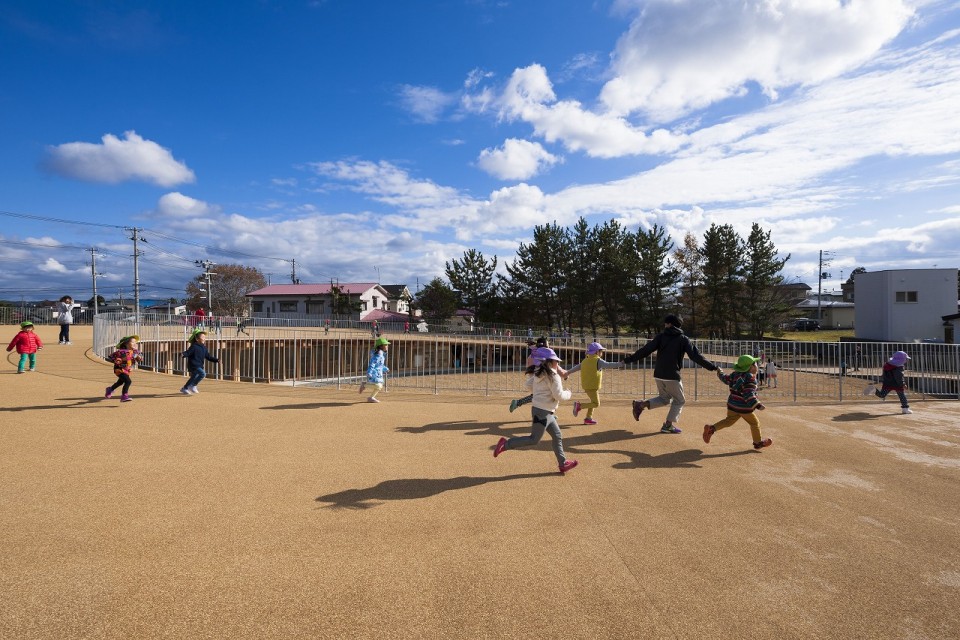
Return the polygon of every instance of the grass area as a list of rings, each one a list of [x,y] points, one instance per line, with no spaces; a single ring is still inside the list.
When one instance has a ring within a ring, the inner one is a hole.
[[[813,342],[838,342],[842,338],[853,338],[855,334],[854,329],[846,329],[842,330],[799,331],[784,331],[782,334],[774,337],[790,340]]]

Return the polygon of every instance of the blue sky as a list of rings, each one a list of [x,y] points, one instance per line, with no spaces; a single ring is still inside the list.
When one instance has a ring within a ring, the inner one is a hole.
[[[423,285],[471,247],[507,263],[538,224],[617,219],[631,230],[663,224],[678,245],[687,231],[700,237],[711,223],[732,224],[745,236],[754,220],[770,230],[781,255],[792,254],[783,275],[816,286],[818,253],[829,251],[832,288],[854,268],[960,267],[960,3],[956,0],[700,0],[495,1],[491,0],[140,2],[6,0],[0,20],[0,299],[91,295],[90,247],[98,248],[99,293],[132,295],[132,243],[124,227],[142,227],[141,296],[181,298],[185,283],[200,272],[195,260],[256,265],[275,283],[288,283],[293,259],[301,282],[357,281]]]

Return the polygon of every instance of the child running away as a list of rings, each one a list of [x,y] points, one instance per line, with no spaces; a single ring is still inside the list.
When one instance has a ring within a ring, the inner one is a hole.
[[[15,336],[9,344],[6,350],[8,352],[15,350],[20,355],[17,374],[21,374],[25,373],[28,362],[29,364],[29,371],[35,371],[36,365],[36,353],[44,347],[41,338],[34,331],[34,324],[29,321],[25,321],[20,324],[20,330]]]
[[[904,373],[904,368],[910,357],[905,351],[896,351],[884,366],[882,370],[881,389],[877,389],[875,385],[868,385],[864,390],[864,395],[874,395],[884,401],[891,390],[895,391],[900,401],[902,414],[912,414],[905,392],[906,387]]]
[[[378,337],[375,342],[375,348],[371,353],[367,371],[367,380],[361,384],[359,391],[362,394],[367,386],[371,386],[373,390],[372,394],[367,398],[367,402],[378,403],[379,401],[376,397],[385,384],[385,373],[390,371],[385,362],[387,349],[390,343],[385,337]]]
[[[194,330],[189,339],[190,347],[182,355],[187,361],[189,376],[187,383],[180,389],[180,393],[187,395],[200,393],[197,386],[206,376],[204,365],[206,361],[219,363],[219,358],[210,355],[208,349],[205,345],[206,332],[202,330]]]
[[[131,373],[135,363],[141,362],[142,358],[139,349],[139,335],[133,335],[122,338],[118,343],[114,351],[105,358],[112,362],[114,367],[114,373],[118,379],[114,385],[106,388],[104,397],[108,399],[112,397],[113,391],[122,386],[121,402],[128,402],[132,400],[128,393],[132,382]]]
[[[564,389],[559,369],[560,359],[552,349],[545,347],[536,350],[535,356],[541,363],[527,376],[526,385],[533,390],[532,411],[532,428],[529,436],[507,438],[501,437],[494,450],[494,458],[507,450],[535,445],[541,440],[545,431],[549,433],[552,439],[553,448],[558,464],[559,472],[563,474],[577,466],[577,460],[567,460],[564,453],[561,433],[555,414],[560,402],[571,398],[571,392]]]
[[[709,443],[712,437],[718,430],[723,429],[732,425],[742,418],[750,426],[754,449],[761,449],[772,445],[772,438],[763,439],[761,433],[759,422],[754,410],[764,410],[765,406],[760,402],[756,395],[758,383],[757,376],[759,359],[747,354],[740,356],[731,374],[724,374],[718,367],[717,374],[719,379],[729,386],[730,391],[727,402],[727,417],[714,424],[708,424],[704,426],[703,439],[705,443]]]

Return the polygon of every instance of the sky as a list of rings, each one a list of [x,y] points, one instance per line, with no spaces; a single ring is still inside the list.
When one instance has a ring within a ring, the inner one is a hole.
[[[109,299],[134,294],[133,228],[138,230],[140,298],[183,298],[185,284],[203,271],[199,261],[261,268],[273,284],[341,281],[408,285],[414,293],[470,248],[497,259],[500,272],[537,225],[618,222],[633,232],[661,225],[679,247],[688,231],[700,238],[711,224],[731,224],[745,238],[754,222],[769,230],[781,257],[790,256],[782,275],[816,288],[821,251],[826,262],[823,290],[836,289],[858,265],[870,271],[898,268],[960,268],[960,0],[244,0],[196,2],[192,0],[0,0],[0,299],[90,298],[95,256],[98,293]]]

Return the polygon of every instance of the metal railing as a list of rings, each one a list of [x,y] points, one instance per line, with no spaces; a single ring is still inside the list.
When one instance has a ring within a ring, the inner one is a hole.
[[[772,361],[777,369],[776,386],[765,376],[761,386],[764,400],[833,402],[861,398],[865,386],[879,381],[883,365],[894,351],[903,350],[912,356],[905,373],[910,394],[936,398],[960,399],[960,345],[913,343],[694,340],[695,345],[705,357],[729,372],[741,354],[763,355],[764,362]],[[374,340],[368,329],[356,326],[307,327],[265,326],[257,318],[237,321],[226,317],[207,325],[207,348],[221,359],[219,364],[210,363],[207,374],[214,379],[299,386],[344,388],[362,382]],[[387,357],[389,389],[439,394],[451,393],[509,397],[523,394],[523,371],[527,350],[525,339],[498,335],[426,334],[383,331],[391,343]],[[97,355],[106,356],[123,336],[137,333],[141,338],[144,368],[175,375],[186,375],[182,355],[195,318],[142,314],[138,326],[128,314],[100,314],[94,323],[94,345]],[[655,395],[652,356],[621,370],[609,370],[604,373],[602,397],[633,398]],[[685,360],[682,378],[689,398],[723,401],[728,391],[714,374]],[[647,342],[645,337],[601,337],[607,362],[618,362]],[[571,337],[561,342],[551,342],[567,369],[582,360],[588,339]],[[581,391],[578,374],[571,375],[565,385],[576,393]]]

